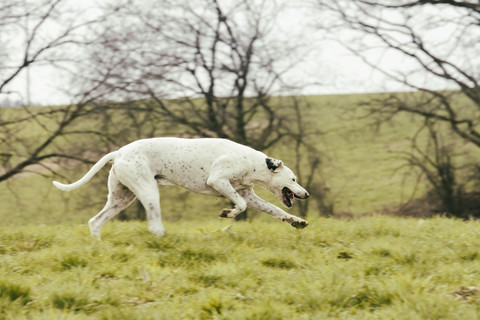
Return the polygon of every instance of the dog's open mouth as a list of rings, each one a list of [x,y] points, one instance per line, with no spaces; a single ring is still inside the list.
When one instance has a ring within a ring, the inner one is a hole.
[[[283,199],[282,200],[284,205],[289,208],[292,207],[293,204],[295,200],[295,196],[294,194],[289,188],[285,187],[282,190]]]

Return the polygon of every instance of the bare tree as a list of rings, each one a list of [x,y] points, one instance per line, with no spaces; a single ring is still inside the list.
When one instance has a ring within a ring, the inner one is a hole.
[[[68,0],[52,0],[37,3],[35,15],[23,7],[15,9],[24,14],[19,18],[12,18],[11,29],[22,24],[21,18],[29,17],[29,27],[24,27],[28,35],[22,59],[12,64],[13,68],[2,68],[3,89],[29,66],[39,62],[63,67],[73,75],[69,93],[73,102],[66,106],[36,108],[24,105],[22,112],[0,112],[0,159],[2,163],[0,181],[4,181],[30,169],[34,164],[38,164],[48,171],[56,171],[53,161],[64,159],[88,163],[95,161],[100,154],[134,139],[154,136],[165,133],[228,138],[264,150],[300,134],[292,121],[300,109],[293,109],[288,98],[280,96],[294,93],[297,87],[286,84],[285,78],[297,62],[294,54],[303,48],[293,41],[285,42],[279,41],[275,34],[275,16],[282,6],[272,1],[238,0],[226,3],[213,0],[179,1],[112,1],[112,5],[106,5],[102,16],[77,25],[73,22],[62,25],[63,31],[48,36],[43,27],[62,15],[62,6]],[[88,59],[75,56],[79,52],[88,54]],[[26,4],[22,1],[17,1],[18,6]],[[79,29],[92,26],[85,31]],[[62,60],[70,63],[61,65]]]
[[[104,90],[110,93],[103,98],[122,102],[115,105],[116,110],[134,115],[147,114],[149,120],[161,125],[164,133],[194,137],[214,137],[227,138],[263,151],[297,134],[297,126],[293,125],[291,119],[295,119],[297,111],[292,107],[290,99],[280,96],[294,93],[300,83],[288,86],[285,78],[298,62],[298,53],[306,49],[292,39],[283,42],[276,31],[277,15],[282,9],[281,3],[274,1],[237,0],[228,2],[212,0],[179,1],[153,0],[149,1],[117,1],[106,10],[115,12],[100,29],[95,30],[97,39],[90,48],[90,67],[78,76],[97,85],[99,92]],[[103,83],[97,80],[108,74]]]
[[[305,200],[297,203],[299,215],[303,217],[307,215],[312,199],[316,202],[320,215],[329,216],[334,213],[333,198],[328,189],[326,181],[322,180],[323,176],[322,172],[323,162],[323,154],[317,146],[319,140],[324,133],[320,131],[312,120],[312,118],[309,114],[311,107],[307,101],[300,97],[291,97],[291,103],[292,107],[295,112],[294,123],[289,126],[291,130],[288,139],[292,141],[290,144],[295,156],[295,171],[303,186],[309,191],[311,198]]]
[[[431,192],[426,196],[429,200],[431,209],[439,213],[465,218],[469,215],[475,215],[478,210],[471,211],[465,200],[467,196],[466,192],[475,177],[475,166],[471,163],[459,160],[466,155],[458,149],[461,149],[453,143],[452,139],[448,139],[449,133],[445,131],[445,124],[440,123],[427,119],[424,124],[415,134],[412,139],[411,150],[396,153],[404,159],[409,170],[418,171],[418,177],[424,177],[428,181],[431,187]],[[412,204],[407,203],[400,209],[400,213]],[[423,212],[422,214],[431,214],[434,212]]]
[[[183,131],[195,136],[206,136],[227,138],[263,150],[274,145],[287,135],[289,131],[282,129],[287,126],[291,110],[288,105],[282,105],[281,98],[272,99],[273,95],[292,93],[295,87],[286,85],[283,78],[295,65],[293,57],[301,49],[296,42],[276,42],[273,36],[276,14],[281,8],[273,1],[236,0],[228,3],[211,0],[190,1],[152,1],[147,5],[120,5],[117,9],[118,14],[109,26],[101,31],[101,44],[92,55],[96,61],[96,71],[101,72],[102,65],[113,63],[117,65],[107,85],[117,88],[117,94],[128,101],[145,99],[135,107],[151,110],[152,114],[166,119],[181,126]],[[125,22],[119,27],[118,18]],[[177,98],[173,102],[166,98]]]
[[[63,61],[72,62],[70,47],[85,43],[84,32],[87,26],[98,22],[98,19],[79,19],[71,16],[68,0],[44,0],[40,1],[20,0],[15,0],[0,6],[0,28],[2,32],[2,58],[0,62],[0,94],[5,93],[6,87],[26,69],[33,65],[54,65],[59,66]],[[61,17],[63,15],[68,15],[68,20]]]
[[[413,99],[404,95],[391,95],[386,99],[379,100],[372,104],[370,110],[379,120],[389,119],[396,114],[404,112],[409,113],[448,124],[453,131],[462,138],[480,146],[480,57],[478,53],[480,41],[480,4],[476,1],[404,0],[400,1],[380,0],[373,1],[357,0],[355,1],[317,1],[318,4],[336,17],[333,22],[331,18],[324,27],[337,32],[348,29],[352,33],[340,41],[352,52],[358,55],[373,68],[406,87],[421,92]],[[368,52],[380,49],[385,53],[392,52],[398,54],[399,59],[403,59],[402,66],[395,71],[383,68],[381,62],[368,60]],[[411,64],[414,67],[403,67]]]
[[[459,175],[459,168],[454,165],[457,154],[454,149],[442,145],[438,128],[448,130],[465,141],[480,147],[480,57],[478,53],[480,49],[480,3],[475,1],[402,0],[398,1],[385,0],[325,1],[315,1],[329,18],[323,20],[321,27],[338,36],[338,40],[351,52],[361,57],[363,61],[392,81],[414,92],[406,93],[388,93],[360,104],[368,118],[380,125],[403,113],[410,114],[423,120],[421,130],[428,129],[427,144],[419,144],[416,137],[412,137],[412,148],[404,158],[410,166],[417,168],[442,200],[447,211],[462,216],[461,199],[465,194],[465,186],[470,178]],[[381,62],[381,55],[392,55],[399,61],[397,69],[387,68]]]
[[[100,18],[86,19],[78,19],[78,12],[73,18],[67,0],[53,0],[35,1],[19,0],[0,5],[0,32],[4,37],[0,39],[8,50],[1,51],[2,59],[0,59],[0,95],[11,93],[6,88],[28,68],[33,65],[47,65],[53,67],[62,67],[62,62],[74,63],[76,58],[72,53],[73,47],[77,50],[88,43],[85,33],[85,27],[101,22]],[[100,97],[94,86],[84,87],[84,91],[72,98],[72,104],[56,107],[32,107],[26,104],[20,109],[12,110],[0,109],[0,162],[2,166],[0,173],[0,182],[13,177],[37,163],[45,170],[52,170],[52,166],[46,164],[46,160],[55,158],[72,159],[88,162],[75,140],[69,143],[70,147],[63,147],[56,142],[60,139],[68,140],[67,135],[92,134],[105,135],[94,130],[78,129],[74,126],[81,119],[101,110],[100,105],[91,103]],[[19,35],[24,35],[24,42]]]

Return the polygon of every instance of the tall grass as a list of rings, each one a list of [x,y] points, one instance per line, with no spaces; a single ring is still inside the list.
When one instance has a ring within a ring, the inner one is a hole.
[[[438,218],[425,220],[371,217],[355,220],[314,219],[308,228],[300,231],[278,221],[233,222],[219,218],[200,222],[185,221],[167,222],[167,236],[159,238],[150,234],[144,222],[111,222],[105,225],[101,242],[89,237],[87,225],[71,226],[36,226],[0,227],[0,291],[1,319],[48,319],[52,318],[73,319],[95,318],[104,319],[478,319],[480,312],[480,257],[479,222]],[[44,245],[25,245],[37,242]]]

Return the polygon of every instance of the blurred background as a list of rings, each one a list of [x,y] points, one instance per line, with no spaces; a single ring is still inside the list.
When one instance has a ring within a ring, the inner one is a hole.
[[[250,146],[283,160],[296,174],[312,195],[308,201],[296,202],[293,214],[304,216],[356,217],[373,214],[426,217],[438,214],[466,219],[480,216],[479,168],[480,124],[480,2],[472,0],[348,0],[332,1],[312,0],[278,1],[254,0],[141,0],[76,1],[72,0],[11,0],[0,5],[0,219],[2,224],[36,223],[84,223],[101,209],[106,199],[106,168],[88,186],[68,194],[53,188],[52,179],[70,182],[77,180],[104,154],[137,139],[159,136],[227,138]],[[178,188],[161,187],[162,207],[166,219],[199,218],[217,215],[227,203],[224,199],[197,196]],[[136,203],[120,215],[120,219],[144,219],[141,204]],[[249,210],[244,219],[260,219],[255,212]],[[258,189],[261,195],[275,203],[274,197]]]

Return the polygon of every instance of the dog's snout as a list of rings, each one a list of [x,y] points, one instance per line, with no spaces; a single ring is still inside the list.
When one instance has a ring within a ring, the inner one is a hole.
[[[297,193],[293,195],[298,199],[306,199],[310,196],[308,192],[306,191],[303,193]]]

